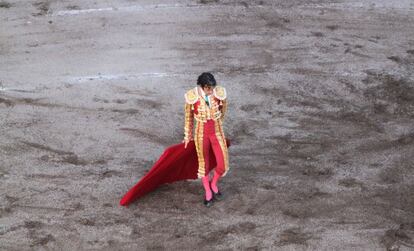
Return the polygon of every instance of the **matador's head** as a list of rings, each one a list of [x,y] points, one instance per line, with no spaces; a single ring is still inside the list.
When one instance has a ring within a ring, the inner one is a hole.
[[[207,95],[211,95],[213,92],[213,90],[216,85],[216,81],[214,77],[211,73],[207,72],[203,72],[198,78],[197,81],[197,85],[199,85]]]

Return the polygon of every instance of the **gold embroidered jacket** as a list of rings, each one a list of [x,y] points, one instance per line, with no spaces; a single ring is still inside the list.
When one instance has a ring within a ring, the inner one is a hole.
[[[225,172],[223,175],[224,177],[228,170],[228,154],[222,124],[227,111],[227,97],[225,88],[221,86],[216,86],[213,90],[213,95],[210,96],[210,105],[207,104],[205,100],[198,91],[198,87],[188,90],[185,94],[185,112],[184,135],[184,140],[190,140],[194,139],[197,152],[199,165],[198,174],[199,179],[205,175],[205,165],[202,146],[204,124],[209,119],[213,119],[215,122],[215,132],[221,147],[224,156],[225,166]],[[193,138],[194,119],[196,123],[195,134]]]

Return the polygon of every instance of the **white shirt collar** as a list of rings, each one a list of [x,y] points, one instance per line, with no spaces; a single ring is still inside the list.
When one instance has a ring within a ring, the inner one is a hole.
[[[206,94],[205,93],[201,87],[199,88],[203,97],[204,98]]]
[[[205,99],[206,94],[205,93],[201,87],[200,88],[198,87],[195,88],[199,88],[201,92],[203,99]],[[209,106],[211,106],[210,101],[210,96],[212,95],[208,95],[207,98],[207,99],[209,102]]]

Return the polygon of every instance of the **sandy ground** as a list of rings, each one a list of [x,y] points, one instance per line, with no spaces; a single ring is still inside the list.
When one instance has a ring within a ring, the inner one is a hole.
[[[1,0],[0,5],[0,250],[367,250],[414,250],[414,0],[375,0],[353,1],[336,0],[244,1],[217,0],[189,1],[77,0],[45,1]],[[118,205],[121,196],[144,175],[167,146],[181,142],[183,135],[184,92],[194,86],[197,76],[204,71],[211,71],[228,92],[229,107],[224,129],[233,146],[229,149],[231,170],[219,185],[226,199],[207,209],[202,205],[203,189],[199,180],[164,185],[127,208]]]

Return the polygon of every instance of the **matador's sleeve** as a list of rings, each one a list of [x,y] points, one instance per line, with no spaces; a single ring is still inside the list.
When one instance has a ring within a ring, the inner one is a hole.
[[[226,99],[222,101],[222,106],[221,115],[221,119],[224,120],[224,118],[227,112],[227,99]]]
[[[194,90],[194,89],[187,91],[184,96],[185,96],[185,104],[184,133],[184,140],[189,140],[193,139],[193,134],[194,114],[193,105],[195,104],[198,98]]]

